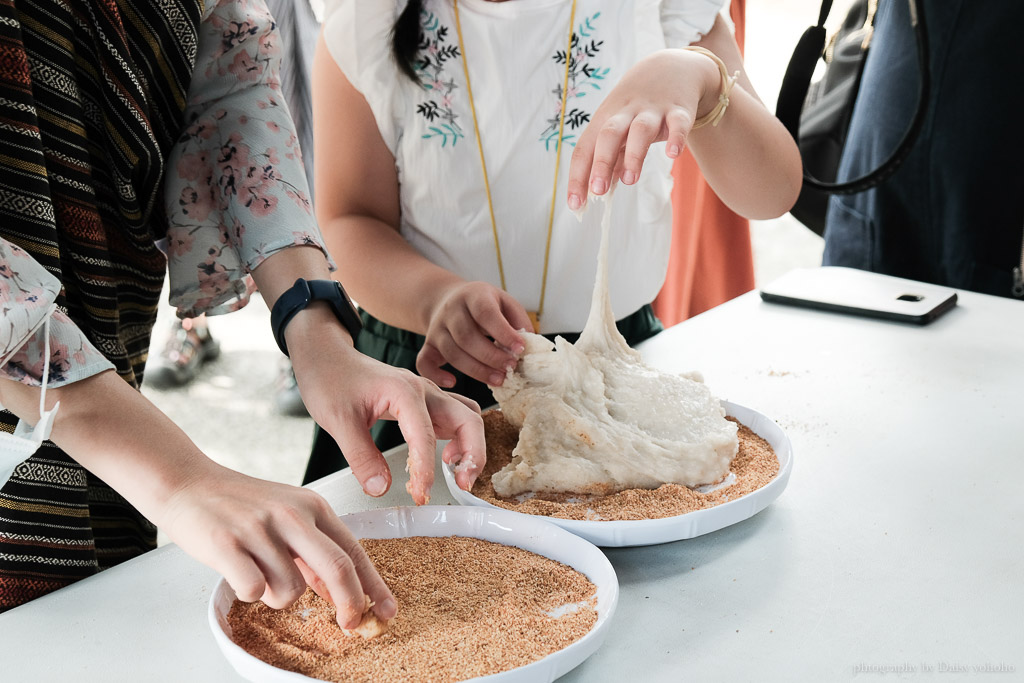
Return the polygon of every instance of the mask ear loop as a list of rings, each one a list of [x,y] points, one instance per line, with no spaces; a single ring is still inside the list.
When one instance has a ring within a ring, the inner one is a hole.
[[[44,364],[40,397],[39,412],[39,419],[42,420],[45,412],[45,395],[48,383],[50,366],[50,319],[56,307],[54,305],[54,310],[50,311],[45,320],[43,328],[44,340]]]

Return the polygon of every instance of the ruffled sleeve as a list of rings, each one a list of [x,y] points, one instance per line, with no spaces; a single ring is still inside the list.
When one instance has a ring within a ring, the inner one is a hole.
[[[363,95],[373,113],[382,138],[391,153],[395,155],[403,130],[398,112],[404,113],[411,104],[409,91],[420,93],[420,87],[400,72],[391,54],[391,35],[395,21],[406,5],[406,0],[375,0],[371,3],[360,0],[329,0],[325,6],[324,41],[332,58],[353,87]]]
[[[208,5],[200,31],[198,52],[185,115],[186,127],[168,159],[164,198],[169,224],[166,247],[169,262],[170,300],[182,318],[237,309],[248,297],[244,276],[277,251],[294,246],[312,245],[327,253],[314,218],[297,137],[279,85],[280,49],[276,27],[262,0],[222,0]]]
[[[44,369],[45,323],[50,318],[49,333],[50,355],[49,385],[56,387],[85,378],[114,367],[88,340],[82,331],[54,304],[61,287],[58,280],[22,249],[0,237],[0,378],[17,381],[33,386],[40,386]]]
[[[660,16],[667,47],[683,47],[697,41],[712,29],[717,15],[729,0],[662,0],[660,12]]]

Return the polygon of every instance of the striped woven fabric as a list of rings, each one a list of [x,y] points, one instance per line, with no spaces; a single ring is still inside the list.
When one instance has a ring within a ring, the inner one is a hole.
[[[166,232],[160,191],[165,159],[179,130],[196,55],[198,26],[203,8],[202,0],[0,0],[0,235],[29,252],[65,285],[58,303],[127,381],[139,386],[166,267],[165,258],[153,243]],[[33,458],[21,465],[0,492],[0,610],[7,609],[155,547],[155,528],[120,496],[48,442]],[[0,413],[0,429],[12,431],[17,419],[7,412]]]

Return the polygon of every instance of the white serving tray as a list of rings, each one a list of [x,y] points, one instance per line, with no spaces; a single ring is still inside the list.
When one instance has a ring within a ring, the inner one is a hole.
[[[441,537],[456,536],[476,538],[521,548],[563,563],[584,574],[596,587],[598,618],[593,628],[584,636],[565,648],[528,665],[504,672],[469,680],[491,683],[549,683],[577,666],[598,649],[604,640],[618,597],[618,582],[613,568],[602,552],[592,544],[544,520],[504,510],[453,506],[425,506],[417,508],[407,507],[385,508],[347,515],[340,517],[356,537],[379,539],[418,536]],[[283,683],[318,680],[301,674],[276,668],[249,654],[231,640],[227,616],[236,594],[222,578],[216,585],[209,605],[208,620],[218,647],[240,675],[253,682]]]
[[[617,521],[586,521],[513,513],[525,517],[545,519],[600,547],[622,547],[651,545],[691,538],[716,531],[751,517],[765,508],[781,494],[789,480],[793,459],[791,442],[777,423],[757,411],[726,401],[721,401],[726,413],[766,440],[773,449],[780,463],[779,473],[768,484],[737,499],[709,508],[661,519]],[[494,510],[501,509],[458,487],[451,466],[445,464],[442,468],[444,478],[451,495],[462,505],[481,507]]]

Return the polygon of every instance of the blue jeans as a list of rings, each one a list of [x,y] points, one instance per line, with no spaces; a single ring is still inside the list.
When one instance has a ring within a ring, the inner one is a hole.
[[[1024,2],[1000,0],[923,0],[928,36],[931,85],[927,114],[919,137],[899,170],[883,184],[859,194],[831,197],[825,235],[824,264],[846,266],[1003,296],[1011,296],[1013,268],[1020,266],[1024,233],[1024,43],[1018,36],[1024,21]],[[873,39],[838,176],[840,180],[857,177],[881,164],[893,152],[916,111],[919,79],[915,41],[906,0],[881,0]]]

